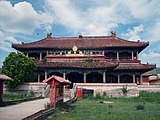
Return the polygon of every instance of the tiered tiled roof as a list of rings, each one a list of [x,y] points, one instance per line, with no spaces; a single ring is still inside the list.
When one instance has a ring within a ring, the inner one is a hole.
[[[143,71],[147,70],[145,71],[151,70],[157,67],[155,66],[157,65],[145,64],[140,64],[142,63],[136,64],[130,64],[132,63],[128,64],[129,63],[125,64],[119,64],[119,66],[114,69],[117,70],[145,70]]]
[[[117,37],[115,36],[100,36],[82,37],[51,37],[52,36],[45,38],[45,39],[30,43],[17,44],[13,44],[12,47],[18,50],[29,49],[70,49],[74,46],[76,46],[80,49],[88,49],[103,48],[126,47],[142,48],[143,49],[150,44],[147,42],[141,42],[137,41],[137,42],[132,41],[128,41]]]
[[[0,75],[0,81],[12,80],[13,79],[5,75],[1,74]]]
[[[37,68],[72,68],[87,69],[92,69],[107,68],[114,68],[118,66],[118,63],[116,62],[110,62],[106,60],[102,60],[104,61],[94,61],[90,62],[84,61],[73,61],[57,62],[47,62],[45,63],[41,62],[37,62]]]

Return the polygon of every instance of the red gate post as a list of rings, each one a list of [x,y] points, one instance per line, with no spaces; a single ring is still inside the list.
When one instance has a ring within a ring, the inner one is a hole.
[[[5,75],[0,74],[0,102],[4,101],[3,100],[2,96],[3,98],[3,82],[8,80],[12,80],[13,79]]]
[[[53,109],[54,108],[56,104],[56,100],[59,100],[57,95],[56,94],[56,87],[60,86],[69,85],[70,83],[70,81],[66,80],[63,78],[58,76],[52,75],[52,76],[45,80],[43,80],[43,82],[49,84],[51,88],[50,95],[50,105]],[[62,98],[63,100],[63,95]],[[63,90],[63,87],[62,88]]]
[[[56,97],[56,88],[55,81],[52,81],[51,86],[50,99],[50,105],[52,108],[55,107]]]

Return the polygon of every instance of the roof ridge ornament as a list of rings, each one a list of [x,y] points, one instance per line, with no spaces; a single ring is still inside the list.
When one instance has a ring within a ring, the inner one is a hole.
[[[47,38],[52,38],[52,33],[47,33]]]
[[[82,38],[83,37],[81,33],[79,34],[79,38]]]
[[[116,32],[112,31],[111,30],[111,35],[112,37],[116,37]]]

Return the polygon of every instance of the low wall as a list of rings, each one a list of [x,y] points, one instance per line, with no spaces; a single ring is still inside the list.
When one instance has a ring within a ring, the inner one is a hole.
[[[160,92],[160,85],[138,85],[138,90],[140,91],[153,92]]]
[[[29,92],[33,92],[36,96],[41,96],[43,94],[45,87],[46,89],[47,84],[45,83],[31,82],[28,83],[23,83],[23,84],[18,86],[14,89],[9,90],[9,88],[8,90],[4,84],[4,87],[3,92],[6,93],[19,94],[19,93],[22,94],[26,94],[26,95],[31,93]]]
[[[113,83],[108,84],[98,83],[76,83],[77,87],[77,88],[82,89],[87,89],[94,90],[94,96],[98,93],[102,95],[104,92],[108,95],[114,97],[119,97],[124,96],[124,93],[122,92],[122,88],[127,86],[128,93],[127,91],[126,96],[129,97],[134,97],[139,96],[139,91],[137,85],[138,84],[131,83],[127,84],[123,84],[117,83],[119,84]]]

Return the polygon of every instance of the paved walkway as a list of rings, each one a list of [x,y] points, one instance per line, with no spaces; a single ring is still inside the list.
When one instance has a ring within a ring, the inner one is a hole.
[[[49,98],[45,98],[45,99],[36,100],[28,102],[26,102],[15,105],[3,107],[0,107],[0,120],[20,120],[30,115],[43,109],[44,109],[44,104],[48,102],[49,102]]]

